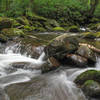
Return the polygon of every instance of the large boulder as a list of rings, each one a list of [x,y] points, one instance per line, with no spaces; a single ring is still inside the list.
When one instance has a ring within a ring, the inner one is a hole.
[[[24,33],[21,29],[13,28],[6,28],[2,30],[1,33],[6,36],[11,38],[13,36],[23,36],[24,34]]]
[[[93,70],[89,70],[87,71],[86,71],[81,74],[76,78],[74,82],[78,85],[80,85],[80,86],[84,84],[87,80],[92,80],[96,81],[100,83],[100,71]]]
[[[48,58],[53,57],[57,59],[58,60],[63,60],[66,56],[66,55],[70,53],[74,53],[78,48],[79,46],[78,42],[78,38],[77,37],[72,35],[70,37],[68,34],[64,34],[62,35],[57,37],[50,42],[48,46],[46,46],[45,51],[45,52],[48,57]]]

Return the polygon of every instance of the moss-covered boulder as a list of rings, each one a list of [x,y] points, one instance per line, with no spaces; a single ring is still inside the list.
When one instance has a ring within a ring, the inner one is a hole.
[[[36,28],[34,26],[30,26],[26,25],[22,28],[24,28],[24,31],[29,32],[31,32],[35,30]]]
[[[93,80],[88,80],[81,86],[83,87],[81,87],[86,96],[88,96],[96,98],[100,98],[100,84],[97,82]]]
[[[1,33],[6,36],[10,38],[13,36],[23,36],[24,34],[24,33],[21,29],[13,28],[6,28],[2,30]]]
[[[27,17],[29,20],[34,21],[46,22],[47,20],[47,19],[41,16],[36,15],[38,14],[33,13],[32,14],[28,14]]]
[[[72,25],[74,26],[70,26],[68,29],[69,32],[80,32],[80,28],[78,26]]]
[[[86,71],[81,74],[76,78],[74,82],[78,85],[80,85],[80,86],[84,84],[87,80],[92,80],[96,81],[100,83],[100,71],[93,70],[89,70],[87,71]]]
[[[42,27],[37,27],[36,26],[35,31],[40,32],[46,32],[46,29]]]
[[[51,30],[58,32],[61,31],[59,32],[64,32],[66,30],[64,28],[60,27],[55,27]]]
[[[79,46],[78,42],[78,38],[75,36],[71,35],[71,36],[67,34],[62,34],[64,35],[59,36],[54,39],[46,46],[45,51],[45,52],[48,57],[48,58],[53,57],[57,59],[55,60],[63,60],[66,56],[67,54],[72,53],[77,50],[78,46]]]
[[[30,24],[27,18],[23,16],[24,17],[20,17],[16,18],[16,21],[22,25],[30,25]]]
[[[9,18],[4,18],[0,17],[0,30],[1,30],[5,28],[11,28],[12,26],[13,20]]]

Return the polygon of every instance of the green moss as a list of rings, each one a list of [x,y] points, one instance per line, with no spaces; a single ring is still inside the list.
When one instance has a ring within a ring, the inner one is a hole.
[[[2,34],[8,37],[15,36],[23,36],[24,34],[22,30],[21,29],[13,28],[9,28],[7,29],[3,29],[1,32]]]
[[[69,32],[80,32],[80,28],[79,30],[78,26],[72,25],[74,26],[71,26],[68,28]]]
[[[40,32],[46,32],[46,29],[42,27],[36,27],[35,31]]]
[[[23,16],[24,17],[20,17],[16,18],[17,22],[23,25],[30,25],[30,24],[27,18]]]
[[[34,13],[31,13],[27,15],[29,17],[27,18],[33,21],[47,21],[47,19],[41,16],[38,16],[38,15]]]
[[[24,29],[25,31],[30,32],[35,30],[35,27],[26,25],[25,24]]]
[[[56,27],[52,29],[54,30],[52,31],[65,31],[65,29],[61,27]]]
[[[85,72],[84,72],[78,76],[75,80],[75,83],[79,85],[85,84],[83,83],[88,80],[93,80],[99,82],[100,82],[100,71],[93,70],[89,70]]]
[[[85,38],[93,39],[96,38],[100,38],[100,32],[92,33],[94,32],[87,32],[80,34]]]

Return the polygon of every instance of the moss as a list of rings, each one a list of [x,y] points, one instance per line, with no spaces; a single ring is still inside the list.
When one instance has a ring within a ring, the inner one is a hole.
[[[46,32],[46,29],[42,27],[37,27],[35,30],[35,31],[40,32]]]
[[[99,22],[100,22],[100,19],[93,17],[90,21],[91,23],[95,23],[95,24]]]
[[[35,28],[36,27],[32,26],[25,25],[24,28],[24,30],[30,32],[35,30]]]
[[[13,28],[5,28],[7,29],[3,29],[1,32],[2,34],[8,37],[15,36],[23,36],[24,34],[22,30],[21,29]]]
[[[36,15],[38,14],[32,13],[27,15],[28,17],[27,18],[33,21],[47,21],[47,19],[41,16]]]
[[[24,17],[20,17],[16,18],[17,22],[23,25],[30,25],[30,24],[27,18],[23,16]]]
[[[93,70],[89,70],[85,72],[84,72],[78,76],[75,80],[75,83],[79,85],[85,84],[83,83],[88,80],[93,80],[99,82],[100,82],[100,71]]]
[[[93,39],[96,38],[100,38],[100,32],[92,33],[94,32],[87,32],[80,34],[85,38]]]
[[[80,32],[80,28],[79,30],[78,26],[72,25],[74,26],[70,26],[68,29],[69,32]]]
[[[53,28],[53,31],[65,31],[64,28],[60,27],[57,27]]]
[[[100,31],[100,23],[96,23],[98,24],[90,24],[88,27],[92,30]]]

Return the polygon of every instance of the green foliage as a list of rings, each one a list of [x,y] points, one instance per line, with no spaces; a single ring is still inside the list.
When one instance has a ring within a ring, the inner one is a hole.
[[[16,17],[23,16],[23,15],[26,16],[33,16],[33,13],[36,13],[45,17],[52,18],[61,21],[59,20],[63,17],[64,18],[64,22],[70,22],[75,24],[80,23],[80,24],[85,22],[83,21],[86,20],[89,15],[88,15],[91,9],[92,2],[93,4],[95,0],[62,0],[64,1],[60,0],[0,0],[0,16]],[[94,15],[95,16],[99,17],[100,15],[99,10],[100,12],[100,3],[99,3],[95,10]]]

